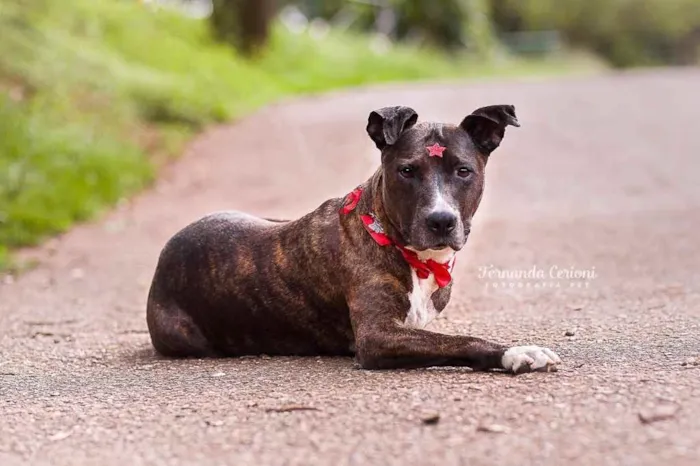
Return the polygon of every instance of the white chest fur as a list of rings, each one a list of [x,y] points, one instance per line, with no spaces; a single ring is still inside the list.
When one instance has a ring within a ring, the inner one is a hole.
[[[410,308],[403,325],[412,328],[423,329],[436,317],[438,313],[432,300],[432,294],[438,290],[437,282],[432,274],[426,279],[419,279],[414,269],[411,270],[412,284],[412,290],[408,293],[408,297],[410,304]],[[455,251],[447,248],[446,250],[436,251],[431,250],[418,252],[419,259],[423,260],[432,259],[441,263],[452,262],[454,258]]]
[[[437,316],[437,312],[431,299],[432,295],[438,288],[436,281],[432,275],[425,279],[419,279],[415,271],[411,269],[412,285],[412,289],[408,296],[410,304],[410,308],[404,323],[407,327],[423,329]]]

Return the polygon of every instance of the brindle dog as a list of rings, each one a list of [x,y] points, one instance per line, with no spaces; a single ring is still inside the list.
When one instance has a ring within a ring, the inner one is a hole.
[[[381,153],[381,166],[373,176],[347,197],[328,200],[316,210],[295,221],[272,221],[237,212],[214,213],[184,228],[167,243],[161,253],[148,298],[147,321],[153,345],[160,354],[173,357],[207,357],[255,355],[354,355],[364,369],[384,369],[444,365],[467,366],[476,370],[503,369],[507,371],[552,370],[561,360],[550,349],[533,346],[507,347],[475,337],[439,334],[422,328],[448,304],[452,284],[449,272],[454,262],[454,254],[465,245],[484,187],[485,167],[491,153],[499,146],[508,125],[519,126],[513,105],[497,105],[477,109],[458,125],[418,122],[416,111],[407,107],[389,107],[370,112],[367,131]]]

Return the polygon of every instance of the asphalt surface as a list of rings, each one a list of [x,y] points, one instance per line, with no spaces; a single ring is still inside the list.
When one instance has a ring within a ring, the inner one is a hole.
[[[700,364],[700,291],[700,71],[696,69],[557,80],[415,85],[355,91],[271,106],[234,125],[213,129],[194,142],[180,161],[165,170],[156,187],[94,222],[25,254],[40,259],[40,265],[17,279],[5,277],[0,288],[0,464],[111,465],[167,464],[336,465],[501,464],[700,465]],[[145,330],[145,298],[160,248],[179,228],[211,211],[232,208],[269,216],[299,216],[328,198],[344,195],[373,170],[379,159],[363,129],[370,110],[398,103],[414,107],[422,118],[456,122],[479,106],[497,103],[514,103],[523,127],[510,130],[488,166],[486,195],[466,250],[459,255],[453,301],[432,329],[472,334],[515,345],[536,344],[550,347],[564,359],[558,373],[513,376],[449,368],[406,371],[372,372],[359,370],[349,358],[283,358],[172,361],[156,358]],[[551,270],[582,270],[589,278],[551,278]],[[512,277],[529,269],[534,277]]]

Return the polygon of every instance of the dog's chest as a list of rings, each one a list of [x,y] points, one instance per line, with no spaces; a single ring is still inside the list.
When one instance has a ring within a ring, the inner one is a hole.
[[[432,273],[425,279],[420,279],[415,270],[411,269],[412,288],[408,295],[410,307],[403,324],[408,327],[422,329],[426,327],[439,313],[434,304],[432,296],[439,288],[436,279]],[[451,270],[453,266],[455,253],[452,249],[444,249],[446,250],[436,251],[430,250],[417,252],[419,259],[424,261],[431,259],[441,263],[448,263]]]
[[[408,294],[408,298],[410,303],[410,307],[404,323],[407,327],[423,329],[436,317],[438,313],[431,298],[433,294],[439,288],[432,274],[426,279],[419,279],[415,271],[411,269],[412,285],[412,289]]]

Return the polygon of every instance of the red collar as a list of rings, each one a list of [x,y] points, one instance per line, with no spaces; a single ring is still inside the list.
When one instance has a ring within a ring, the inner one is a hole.
[[[407,263],[411,266],[420,279],[427,279],[432,273],[439,288],[443,288],[451,283],[452,279],[450,272],[451,267],[455,262],[439,263],[431,259],[424,261],[420,260],[416,252],[408,249],[396,242],[385,233],[381,224],[374,214],[370,212],[367,214],[361,214],[360,217],[366,230],[379,246],[395,246],[402,254]],[[363,187],[358,187],[346,196],[344,204],[340,211],[342,214],[346,215],[354,211],[362,195],[363,191]]]

